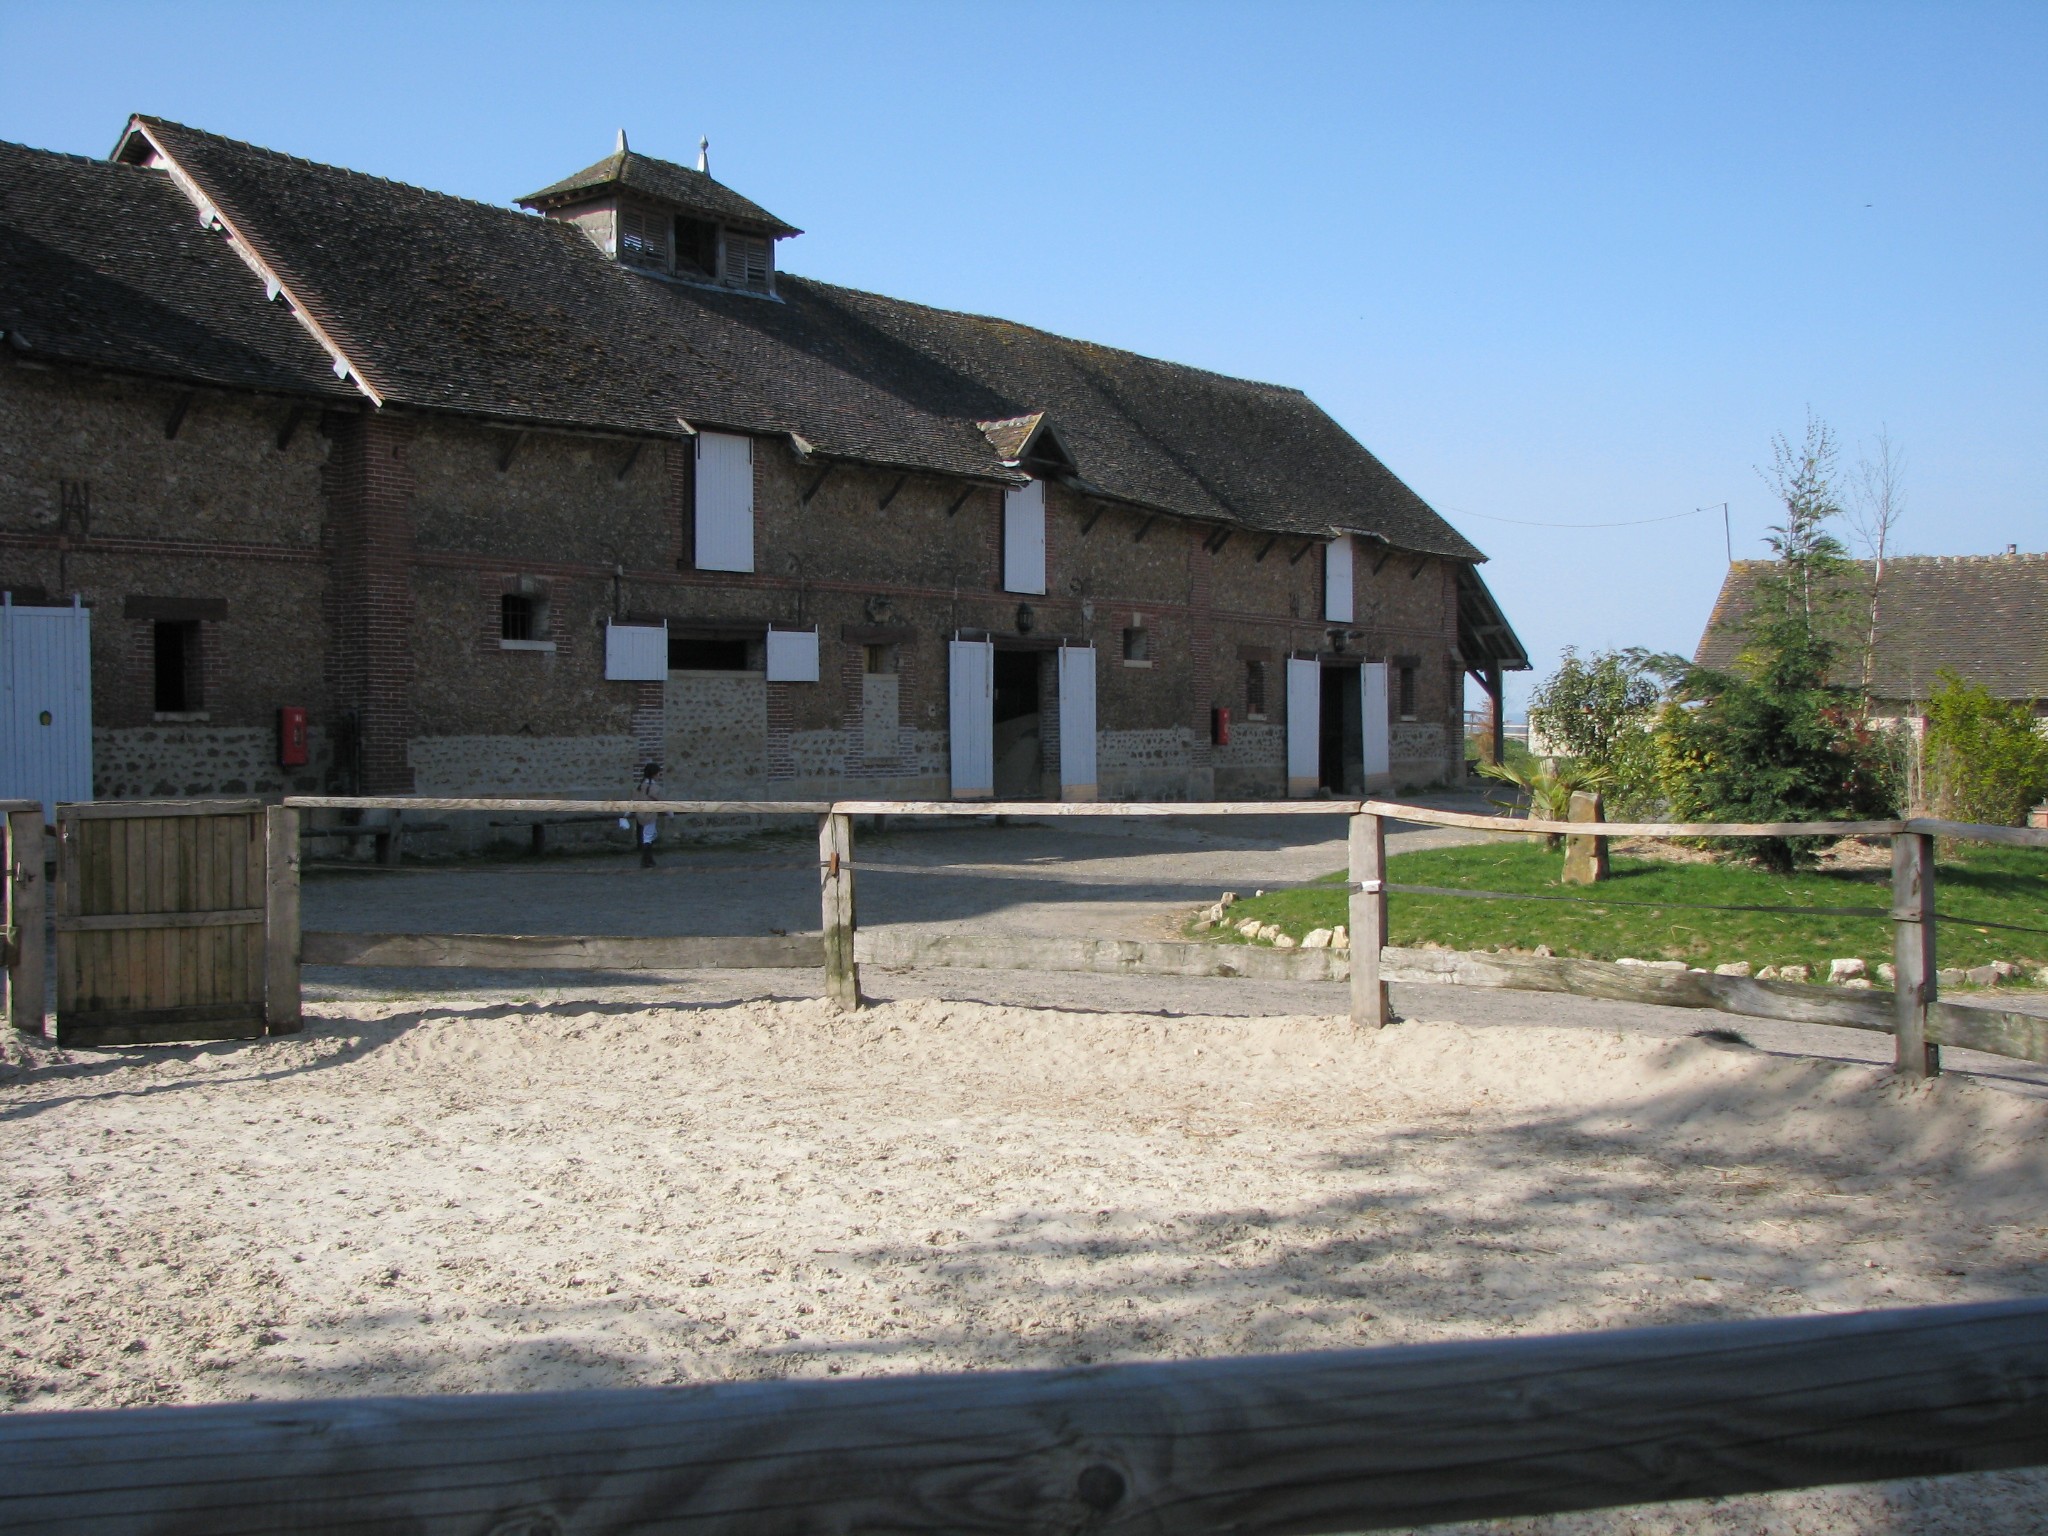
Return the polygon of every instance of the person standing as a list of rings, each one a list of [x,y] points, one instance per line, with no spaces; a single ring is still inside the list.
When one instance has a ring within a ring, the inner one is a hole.
[[[659,813],[650,809],[636,813],[637,833],[640,850],[640,868],[653,868],[656,863],[654,847],[658,831]],[[661,798],[659,778],[663,765],[653,762],[643,764],[636,793],[642,800],[657,801]]]

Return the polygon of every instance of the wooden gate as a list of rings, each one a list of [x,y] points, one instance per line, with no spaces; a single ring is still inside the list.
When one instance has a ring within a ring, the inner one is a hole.
[[[169,802],[104,802],[59,806],[56,904],[57,1038],[63,1044],[98,1045],[257,1037],[266,1032],[266,896],[268,868],[265,807],[256,800]]]

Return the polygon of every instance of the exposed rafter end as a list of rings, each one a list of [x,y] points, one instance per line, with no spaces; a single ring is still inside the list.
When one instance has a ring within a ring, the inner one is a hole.
[[[1147,514],[1144,521],[1137,530],[1133,537],[1133,543],[1142,543],[1152,527],[1158,521],[1158,513]]]
[[[1267,556],[1279,541],[1279,535],[1275,534],[1267,538],[1254,557],[1254,564],[1261,563]]]
[[[950,518],[957,514],[974,492],[977,487],[969,486],[962,490],[947,509],[946,515]]]
[[[1226,526],[1214,530],[1203,542],[1202,549],[1212,555],[1220,553],[1234,535],[1235,529]]]
[[[645,445],[643,441],[635,441],[629,449],[614,473],[615,482],[623,482],[634,467]]]
[[[1413,580],[1420,575],[1430,562],[1428,555],[1418,556],[1415,565],[1408,574],[1408,579]]]
[[[1079,531],[1081,536],[1085,538],[1090,534],[1107,509],[1107,505],[1098,502],[1092,511],[1083,522]]]
[[[835,461],[828,461],[822,466],[806,488],[800,494],[800,505],[808,506],[838,466]]]
[[[1311,549],[1315,548],[1318,541],[1311,539],[1303,544],[1289,559],[1289,566],[1296,565]]]
[[[497,458],[496,467],[499,473],[507,472],[527,435],[524,430],[512,432],[502,448]]]
[[[1385,548],[1371,568],[1371,575],[1377,577],[1391,559],[1394,552],[1392,547]]]
[[[899,475],[896,481],[880,499],[878,505],[877,511],[886,511],[907,483],[908,475]]]
[[[164,435],[166,439],[175,439],[178,435],[184,420],[194,400],[194,392],[186,391],[176,399],[165,422]]]

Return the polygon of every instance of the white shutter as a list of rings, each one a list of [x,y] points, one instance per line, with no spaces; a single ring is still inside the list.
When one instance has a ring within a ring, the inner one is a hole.
[[[1059,750],[1061,798],[1068,801],[1091,801],[1097,799],[1096,734],[1096,653],[1093,647],[1064,647],[1058,651]]]
[[[1313,798],[1320,784],[1321,705],[1320,701],[1321,665],[1313,659],[1288,658],[1287,665],[1286,727],[1288,795],[1293,798]]]
[[[699,569],[744,572],[754,571],[754,484],[751,437],[702,431],[696,437],[695,564]]]
[[[0,612],[0,733],[0,798],[42,801],[46,818],[54,822],[55,804],[93,799],[90,669],[90,611],[81,606],[20,608],[8,603]]]
[[[771,630],[766,633],[765,679],[769,682],[799,682],[814,683],[819,680],[819,643],[817,630]]]
[[[1349,624],[1354,618],[1353,540],[1347,535],[1340,535],[1325,545],[1325,617],[1327,621]]]
[[[993,674],[994,645],[990,641],[952,641],[949,650],[949,730],[951,750],[952,794],[953,799],[986,799],[994,797]]]
[[[659,625],[608,623],[606,627],[605,678],[609,680],[632,681],[665,681],[668,674],[667,627],[665,622]]]
[[[1370,662],[1361,667],[1361,711],[1364,769],[1367,791],[1386,787],[1374,781],[1390,776],[1390,730],[1388,666],[1385,662]]]
[[[1044,483],[1034,479],[1025,487],[1005,491],[1003,546],[1004,565],[1003,586],[1006,591],[1029,594],[1044,594],[1046,590]]]

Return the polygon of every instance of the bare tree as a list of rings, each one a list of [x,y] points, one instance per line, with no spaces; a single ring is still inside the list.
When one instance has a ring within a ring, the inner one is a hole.
[[[1890,436],[1888,427],[1881,426],[1871,450],[1860,458],[1851,476],[1849,521],[1857,546],[1874,563],[1862,673],[1862,688],[1868,710],[1886,559],[1905,508],[1904,483],[1905,457],[1903,450]]]

